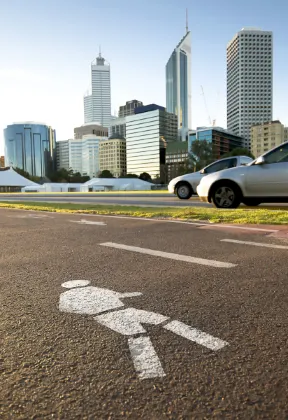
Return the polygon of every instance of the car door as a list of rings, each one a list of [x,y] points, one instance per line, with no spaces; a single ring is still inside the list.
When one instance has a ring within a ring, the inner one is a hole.
[[[247,196],[260,197],[288,197],[288,141],[286,144],[282,145],[263,156],[264,160],[263,164],[257,164],[257,159],[252,166],[248,166],[245,175],[245,190],[244,194]]]

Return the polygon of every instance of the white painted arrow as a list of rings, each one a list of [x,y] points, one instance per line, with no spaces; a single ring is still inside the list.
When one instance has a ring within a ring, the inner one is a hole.
[[[92,221],[90,221],[83,219],[79,221],[70,220],[70,222],[81,224],[92,225],[106,226],[106,223],[102,222]]]

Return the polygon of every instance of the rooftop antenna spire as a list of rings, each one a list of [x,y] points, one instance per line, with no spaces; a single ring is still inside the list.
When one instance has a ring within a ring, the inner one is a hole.
[[[101,57],[101,45],[99,45],[99,57]]]
[[[186,32],[187,34],[189,30],[188,27],[188,8],[186,8]]]

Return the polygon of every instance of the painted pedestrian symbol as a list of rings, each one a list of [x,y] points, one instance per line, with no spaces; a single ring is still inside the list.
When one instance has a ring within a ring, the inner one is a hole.
[[[133,308],[122,309],[124,305],[122,299],[139,296],[143,294],[138,292],[126,293],[120,293],[107,289],[90,286],[90,281],[86,280],[74,280],[62,284],[63,288],[71,289],[62,293],[60,296],[59,308],[61,312],[65,312],[78,314],[95,315],[94,320],[112,330],[123,335],[128,337],[128,344],[134,366],[138,374],[140,379],[143,379],[166,376],[161,363],[149,337],[144,335],[147,331],[142,324],[161,325],[165,329],[214,351],[220,350],[229,343],[212,336],[179,321],[170,321],[169,317],[156,313]],[[143,335],[134,337],[139,334]]]

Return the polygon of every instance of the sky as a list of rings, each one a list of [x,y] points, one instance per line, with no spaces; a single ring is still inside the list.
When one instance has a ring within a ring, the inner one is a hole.
[[[235,33],[246,25],[274,31],[274,106],[273,119],[279,119],[283,124],[288,125],[288,116],[285,111],[288,94],[287,60],[288,44],[288,27],[287,22],[288,4],[286,0],[243,0],[239,2],[231,0],[77,0],[0,0],[0,154],[3,153],[3,130],[8,124],[21,121],[33,121],[44,122],[56,129],[57,140],[73,139],[73,128],[84,123],[83,96],[90,85],[90,64],[98,54],[100,44],[103,57],[111,64],[112,115],[118,111],[119,106],[132,99],[141,100],[144,104],[153,103],[165,106],[165,66],[174,48],[185,33],[186,8],[188,8],[189,26],[192,36],[192,128],[209,125],[209,116],[219,126],[226,127],[226,46]],[[203,86],[208,112],[205,107],[201,86]]]

